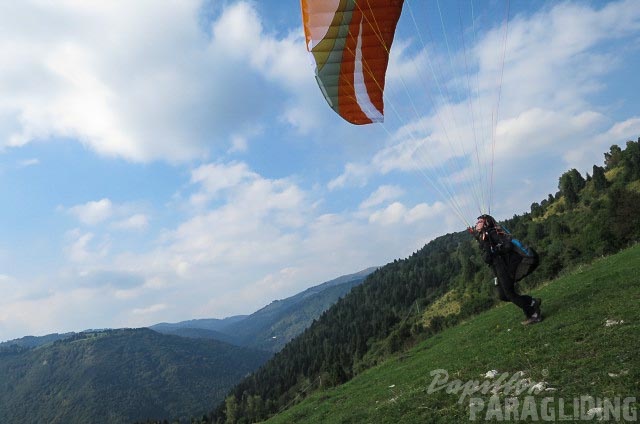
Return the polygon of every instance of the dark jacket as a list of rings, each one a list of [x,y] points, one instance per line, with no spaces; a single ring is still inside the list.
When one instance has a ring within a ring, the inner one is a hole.
[[[514,251],[513,245],[509,238],[505,235],[501,235],[493,225],[484,229],[478,234],[477,238],[483,256],[483,260],[493,269],[496,274],[504,277],[515,278],[516,271],[522,259],[518,253]]]
[[[483,258],[486,263],[492,263],[492,258],[498,255],[505,255],[513,250],[513,245],[509,239],[499,234],[496,228],[492,226],[484,229],[479,233],[477,237],[481,250],[483,253]]]

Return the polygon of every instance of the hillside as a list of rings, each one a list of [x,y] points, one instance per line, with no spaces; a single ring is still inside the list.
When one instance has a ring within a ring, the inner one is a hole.
[[[21,338],[0,342],[0,352],[9,349],[28,349],[40,346],[41,345],[64,339],[72,336],[77,333],[72,332],[60,334],[58,333],[49,334],[44,336],[26,336]]]
[[[285,344],[301,333],[326,310],[354,288],[362,283],[376,268],[370,268],[353,274],[346,275],[310,288],[294,296],[281,300],[275,301],[245,318],[229,326],[226,330],[229,334],[236,334],[240,345],[276,352],[282,349]]]
[[[493,275],[481,258],[475,240],[466,232],[444,235],[435,239],[406,259],[397,260],[379,269],[327,311],[303,333],[288,344],[261,368],[237,385],[210,417],[213,422],[224,422],[232,414],[241,422],[263,420],[282,410],[304,394],[343,384],[365,371],[415,344],[490,308],[498,303],[492,283]],[[604,166],[593,165],[593,174],[584,176],[573,168],[559,177],[558,191],[540,202],[531,204],[531,212],[513,216],[502,223],[524,243],[534,246],[540,255],[541,264],[535,273],[519,284],[526,291],[545,281],[556,278],[562,273],[605,255],[610,255],[640,240],[640,141],[628,141],[624,150],[614,144],[606,154]]]
[[[370,268],[359,272],[343,276],[312,287],[288,298],[275,301],[248,316],[238,316],[220,320],[205,319],[201,320],[193,320],[172,324],[163,323],[149,327],[161,333],[192,337],[211,338],[242,346],[274,352],[280,351],[288,342],[301,333],[326,310],[349,292],[354,287],[362,283],[367,276],[373,272],[376,268]]]
[[[170,335],[174,335],[182,337],[208,339],[216,340],[232,344],[237,344],[236,339],[233,335],[229,335],[219,331],[196,327],[168,326],[166,327],[161,324],[161,325],[149,327],[151,329],[160,333]]]
[[[520,314],[513,305],[503,304],[424,341],[408,351],[362,373],[344,385],[319,391],[303,401],[270,419],[267,423],[310,423],[343,422],[409,423],[426,422],[443,423],[470,422],[470,398],[480,398],[484,404],[475,401],[473,406],[477,421],[484,421],[489,410],[491,392],[484,394],[480,391],[461,398],[462,390],[447,389],[442,387],[454,381],[493,384],[504,372],[508,376],[503,383],[513,378],[527,390],[518,396],[500,391],[499,399],[500,411],[491,416],[497,419],[507,416],[504,400],[518,398],[516,412],[521,419],[524,415],[526,398],[535,384],[539,383],[530,404],[537,415],[529,414],[525,422],[537,421],[543,418],[543,398],[552,397],[547,414],[557,414],[550,421],[561,420],[560,403],[564,401],[563,412],[565,416],[574,417],[573,399],[582,396],[604,399],[624,404],[624,398],[638,395],[640,384],[640,352],[636,343],[640,338],[640,244],[626,251],[581,267],[535,291],[544,301],[545,320],[539,325],[524,327],[519,324]],[[597,406],[584,400],[584,412]],[[485,377],[489,370],[498,370],[497,377]],[[444,369],[448,374],[448,381],[444,381],[444,373],[433,373]]]
[[[0,356],[0,423],[32,422],[53,423],[124,423],[151,418],[187,416],[197,411],[206,412],[215,400],[222,400],[232,385],[262,364],[271,354],[209,340],[198,340],[160,334],[147,329],[111,330],[82,333],[25,351],[3,351]]]
[[[239,315],[230,317],[222,319],[196,319],[184,321],[176,323],[165,323],[165,322],[153,325],[148,328],[160,332],[177,332],[182,329],[188,328],[193,329],[199,329],[217,332],[221,332],[230,325],[243,320],[248,316],[246,315]]]

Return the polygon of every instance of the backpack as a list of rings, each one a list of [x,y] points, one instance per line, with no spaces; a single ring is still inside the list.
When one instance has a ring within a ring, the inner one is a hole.
[[[496,228],[499,235],[509,241],[513,247],[512,251],[518,254],[522,258],[515,271],[514,280],[518,281],[530,274],[539,266],[539,254],[531,247],[522,243],[521,241],[513,237],[509,231],[505,227],[496,225]]]

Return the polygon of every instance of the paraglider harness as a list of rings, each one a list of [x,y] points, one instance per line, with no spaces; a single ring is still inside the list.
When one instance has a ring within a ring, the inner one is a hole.
[[[523,243],[519,240],[513,237],[506,227],[497,224],[494,218],[489,215],[481,215],[478,220],[483,219],[485,223],[481,232],[471,228],[469,230],[479,242],[481,245],[485,244],[484,248],[486,257],[485,262],[490,263],[491,256],[508,252],[515,252],[519,258],[519,262],[515,270],[513,277],[515,281],[519,281],[534,271],[539,266],[539,257],[536,251],[531,247]]]

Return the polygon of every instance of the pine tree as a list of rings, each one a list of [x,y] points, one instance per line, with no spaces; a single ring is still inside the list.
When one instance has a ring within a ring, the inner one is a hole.
[[[604,191],[608,186],[608,182],[605,175],[605,171],[604,167],[601,167],[594,164],[593,169],[593,178],[592,178],[595,190],[598,192]]]
[[[622,151],[619,146],[614,144],[610,148],[610,152],[604,154],[605,160],[606,170],[610,170],[614,168],[618,165],[622,158]]]
[[[579,199],[578,193],[583,189],[586,184],[585,180],[579,172],[575,169],[572,169],[562,175],[559,180],[559,189],[562,196],[564,196],[569,207],[572,207],[576,205]]]
[[[234,395],[231,395],[226,398],[225,403],[225,407],[226,423],[231,424],[236,424],[238,417],[238,412],[239,410],[238,403]]]

